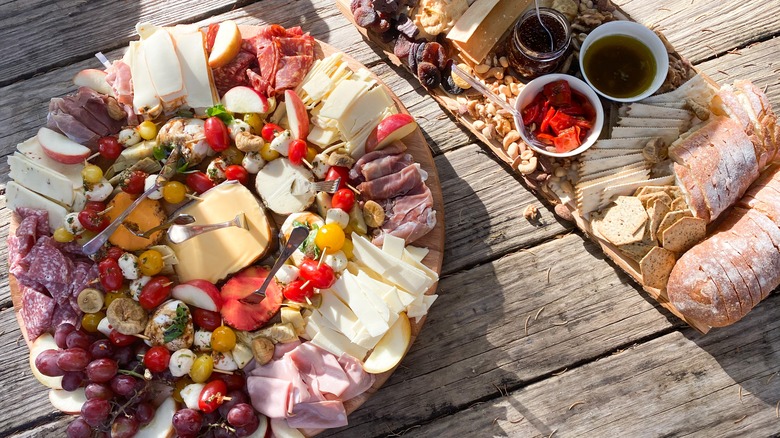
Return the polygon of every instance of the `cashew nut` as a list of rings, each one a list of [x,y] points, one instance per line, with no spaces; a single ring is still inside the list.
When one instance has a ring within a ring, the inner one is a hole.
[[[525,175],[533,173],[536,169],[537,165],[537,157],[533,156],[527,162],[524,160],[517,166],[517,170],[521,173]]]
[[[529,160],[534,156],[534,152],[532,150],[528,149],[524,151],[523,152],[520,156],[522,160]]]
[[[243,152],[259,152],[264,145],[264,139],[260,136],[254,135],[245,131],[237,133],[235,141],[237,149]]]
[[[504,149],[507,149],[510,144],[516,142],[520,139],[520,135],[518,131],[516,130],[512,130],[507,133],[503,140],[503,145]]]

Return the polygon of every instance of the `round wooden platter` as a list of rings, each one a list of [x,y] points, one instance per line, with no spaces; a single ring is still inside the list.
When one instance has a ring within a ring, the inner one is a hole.
[[[440,274],[443,257],[445,235],[444,208],[441,186],[432,153],[419,127],[414,132],[402,139],[403,143],[408,147],[407,151],[428,175],[426,183],[432,193],[437,222],[435,228],[412,245],[428,248],[429,252],[422,262],[428,267]],[[395,370],[395,368],[384,373],[376,375],[376,380],[373,386],[362,394],[344,403],[348,415],[353,412],[364,403],[386,382]],[[21,291],[15,277],[9,273],[9,285],[15,314],[22,334],[29,348],[31,342],[29,338],[20,313],[21,305]],[[316,39],[315,54],[317,60],[340,51],[338,49]],[[371,75],[393,100],[400,112],[409,113],[395,94],[372,72]],[[410,348],[420,332],[425,322],[425,316],[418,321],[411,320],[411,335]],[[240,27],[243,38],[249,38],[257,34],[261,26],[248,26],[244,25]],[[362,64],[347,54],[343,54],[343,58],[354,72],[364,67]],[[14,233],[18,225],[18,216],[13,212],[10,225],[9,234]],[[438,283],[434,283],[425,294],[430,295],[435,294]],[[312,436],[322,432],[322,430],[304,430],[306,436]]]

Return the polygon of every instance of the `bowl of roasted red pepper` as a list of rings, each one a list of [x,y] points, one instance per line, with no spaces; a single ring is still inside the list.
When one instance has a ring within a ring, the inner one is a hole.
[[[598,139],[603,125],[604,117],[603,108],[597,95],[589,85],[573,76],[562,74],[549,74],[533,80],[523,88],[516,101],[515,123],[522,138],[533,150],[545,155],[557,157],[569,157],[584,152]]]

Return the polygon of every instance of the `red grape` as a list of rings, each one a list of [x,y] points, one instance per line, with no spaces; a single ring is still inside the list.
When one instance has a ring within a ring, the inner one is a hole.
[[[111,400],[114,395],[109,386],[103,383],[89,383],[85,389],[85,394],[87,399],[96,399]]]
[[[88,438],[92,437],[92,430],[89,424],[85,420],[81,418],[77,418],[68,425],[66,432],[67,438]]]
[[[235,427],[242,427],[248,425],[253,421],[257,421],[257,418],[253,408],[248,403],[239,403],[232,407],[229,411],[226,418],[229,424]]]
[[[113,358],[119,365],[124,366],[128,364],[134,358],[134,354],[132,348],[125,346],[120,346],[120,348],[115,348],[115,351],[113,355]]]
[[[239,404],[246,403],[250,403],[250,399],[244,391],[240,389],[234,389],[228,391],[227,395],[230,399],[223,402],[223,404],[219,406],[218,411],[220,415],[224,418],[226,418],[230,410],[235,406]]]
[[[211,380],[217,379],[222,380],[226,383],[228,390],[245,389],[245,379],[244,375],[237,371],[232,374],[216,373],[212,374]]]
[[[63,349],[68,348],[66,341],[69,334],[76,330],[75,325],[68,323],[63,323],[58,326],[55,331],[54,336],[55,342],[59,348]]]
[[[77,330],[72,332],[67,336],[66,341],[66,348],[80,348],[86,350],[88,350],[92,342],[92,340],[87,333]]]
[[[202,426],[203,418],[199,412],[192,409],[182,409],[173,414],[172,423],[177,434],[181,436],[196,436]]]
[[[48,349],[40,353],[35,360],[35,366],[43,375],[51,377],[63,376],[64,372],[57,364],[61,351],[53,349]]]
[[[194,307],[192,313],[193,319],[195,324],[200,327],[207,330],[212,331],[221,326],[222,322],[220,313],[206,310],[200,308]]]
[[[100,154],[105,158],[111,160],[116,160],[122,152],[122,147],[116,137],[110,136],[102,137],[98,140],[98,149]]]
[[[257,416],[253,416],[251,422],[243,426],[235,428],[235,436],[238,438],[248,437],[249,436],[256,432],[259,426],[259,420]]]
[[[152,372],[161,372],[168,369],[169,362],[171,354],[167,348],[163,346],[156,346],[149,349],[149,351],[144,355],[143,360],[144,365]]]
[[[151,422],[154,417],[155,413],[155,408],[151,404],[146,402],[141,402],[136,408],[134,415],[135,418],[141,426],[145,425]]]
[[[74,391],[80,387],[85,379],[85,374],[80,371],[71,371],[64,373],[61,384],[63,390],[70,391]]]
[[[161,304],[170,296],[172,283],[166,276],[155,276],[144,286],[139,297],[139,302],[145,310],[152,310]]]
[[[134,417],[120,416],[113,421],[111,428],[111,438],[130,438],[136,435],[139,427],[137,420]]]
[[[137,338],[131,335],[125,335],[120,333],[116,330],[112,330],[109,335],[109,339],[112,344],[120,347],[127,346],[131,345],[136,342]]]
[[[92,343],[90,347],[89,352],[93,359],[97,359],[111,357],[114,351],[114,349],[109,340],[105,339],[101,339]]]
[[[81,416],[84,421],[91,426],[96,427],[98,426],[107,419],[111,409],[111,405],[109,401],[100,399],[90,399],[83,404],[81,410]]]
[[[64,371],[82,371],[89,363],[91,359],[87,351],[81,348],[70,348],[61,352],[57,360],[57,365]]]
[[[135,392],[138,382],[136,378],[132,376],[121,374],[117,374],[112,378],[110,382],[110,386],[113,392],[121,396],[128,397],[132,396]]]
[[[118,370],[117,362],[109,358],[95,359],[87,365],[86,370],[87,376],[90,381],[97,383],[102,383],[109,382],[116,374]]]

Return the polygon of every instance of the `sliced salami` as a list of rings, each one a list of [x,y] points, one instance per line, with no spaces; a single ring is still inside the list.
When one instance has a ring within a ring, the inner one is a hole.
[[[61,253],[49,236],[44,236],[39,238],[35,245],[28,255],[24,259],[25,264],[30,267],[28,270],[27,275],[30,279],[43,285],[50,290],[60,287],[66,287],[70,282],[70,276],[73,266],[73,262]]]
[[[244,72],[255,64],[257,59],[254,54],[246,51],[241,51],[234,59],[224,66],[213,70],[213,74],[215,85],[221,96],[230,89],[236,86],[247,85],[249,84]]]
[[[53,299],[33,288],[22,286],[22,316],[30,341],[37,339],[42,334],[47,331],[50,327],[55,304]]]
[[[20,207],[15,211],[24,219],[31,217],[35,218],[37,226],[36,227],[36,233],[37,237],[49,234],[49,230],[48,211],[44,210],[40,210],[23,207]]]
[[[64,323],[69,323],[78,328],[83,313],[73,309],[70,303],[66,303],[56,304],[52,313],[50,327],[55,328]]]
[[[313,58],[306,56],[288,56],[282,58],[279,64],[278,70],[275,77],[275,92],[279,94],[286,89],[293,89],[301,83],[312,63]]]
[[[309,37],[297,37],[291,38],[279,38],[278,40],[280,44],[281,51],[283,56],[292,56],[303,55],[313,57],[314,53],[313,46],[313,38]]]
[[[266,94],[268,91],[270,86],[269,82],[265,79],[258,73],[250,69],[246,71],[247,78],[249,79],[249,83],[252,88],[258,92]]]

